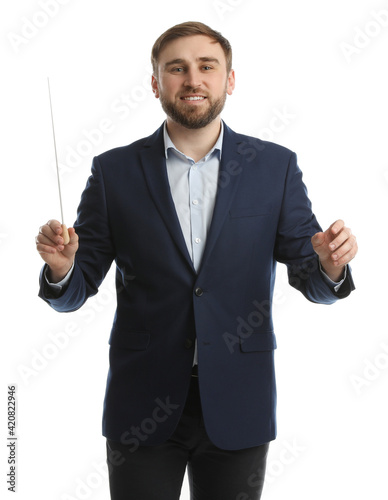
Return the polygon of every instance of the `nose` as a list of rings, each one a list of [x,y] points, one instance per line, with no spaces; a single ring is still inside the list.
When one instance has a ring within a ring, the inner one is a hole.
[[[187,70],[186,77],[184,84],[186,86],[192,88],[197,88],[201,86],[202,82],[201,74],[197,69],[191,68]]]

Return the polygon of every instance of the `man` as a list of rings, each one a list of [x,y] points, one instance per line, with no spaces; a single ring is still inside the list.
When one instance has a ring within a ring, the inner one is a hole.
[[[235,84],[230,44],[223,36],[201,23],[183,23],[168,30],[157,39],[152,51],[153,74],[152,88],[167,115],[166,121],[152,136],[95,157],[74,228],[69,228],[70,242],[65,247],[60,222],[53,220],[42,226],[36,239],[37,249],[46,263],[41,274],[40,296],[58,311],[76,311],[98,288],[114,259],[116,263],[117,309],[110,337],[110,364],[104,406],[103,433],[106,437],[112,500],[178,500],[186,467],[194,500],[260,499],[269,443],[276,435],[274,357],[276,342],[272,324],[271,305],[277,261],[287,264],[290,284],[302,292],[309,301],[329,304],[348,295],[355,288],[347,265],[357,252],[357,242],[341,219],[322,232],[311,210],[295,154],[286,148],[233,132],[219,117],[227,96],[232,94]]]

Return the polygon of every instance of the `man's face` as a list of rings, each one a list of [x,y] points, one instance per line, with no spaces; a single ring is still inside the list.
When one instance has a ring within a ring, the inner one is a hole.
[[[158,75],[152,77],[152,86],[156,97],[160,98],[162,107],[169,118],[175,122],[189,129],[198,129],[206,126],[219,116],[224,106],[227,94],[231,95],[235,82],[233,70],[227,75],[226,58],[221,45],[209,37],[201,35],[178,38],[167,44],[160,54],[158,64]]]

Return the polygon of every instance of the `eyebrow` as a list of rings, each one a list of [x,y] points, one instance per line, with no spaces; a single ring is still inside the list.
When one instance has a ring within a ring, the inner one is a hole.
[[[220,63],[218,59],[213,57],[207,56],[203,56],[205,57],[201,57],[197,58],[197,61],[204,62],[212,62],[212,63],[220,65]],[[168,68],[170,66],[177,64],[183,64],[186,62],[185,60],[180,58],[176,58],[176,59],[170,61],[166,63],[165,62],[164,68]]]

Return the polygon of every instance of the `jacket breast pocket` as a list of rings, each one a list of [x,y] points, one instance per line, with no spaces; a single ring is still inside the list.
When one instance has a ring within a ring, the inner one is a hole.
[[[139,351],[147,349],[150,341],[150,334],[146,331],[133,331],[127,332],[123,331],[113,330],[109,343],[111,347],[119,348],[122,349],[139,350]]]
[[[240,350],[245,353],[263,351],[270,351],[276,349],[277,347],[275,334],[273,332],[261,333],[253,332],[248,336],[244,338],[240,336]]]
[[[264,204],[259,206],[253,207],[246,207],[231,209],[229,213],[231,218],[251,217],[262,216],[268,215],[272,213],[272,208],[271,204]]]

